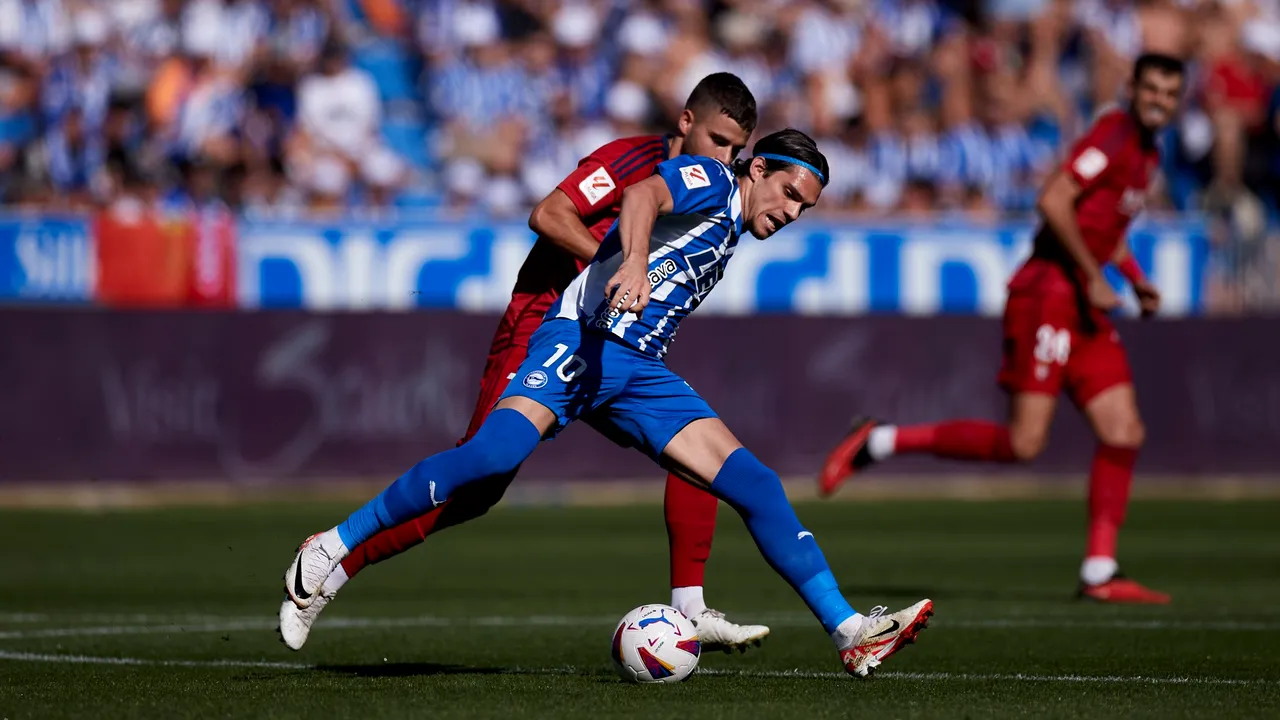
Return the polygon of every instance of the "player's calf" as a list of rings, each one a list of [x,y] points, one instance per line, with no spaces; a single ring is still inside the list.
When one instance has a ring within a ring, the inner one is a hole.
[[[1141,419],[1133,386],[1127,382],[1105,389],[1086,401],[1083,408],[1084,414],[1100,443],[1105,446],[1134,449],[1140,448],[1145,442],[1145,427]]]
[[[725,501],[739,513],[765,559],[801,596],[829,633],[855,613],[843,597],[813,534],[801,525],[783,490],[779,477],[744,448],[738,448],[725,460],[711,485],[711,492]]]
[[[444,503],[460,488],[489,478],[512,474],[532,452],[540,441],[542,432],[519,411],[499,407],[486,421],[474,439],[460,446],[422,460],[335,529],[349,548],[364,542],[383,530],[407,522]]]
[[[1089,400],[1085,407],[1085,414],[1100,441],[1095,453],[1090,473],[1088,500],[1089,519],[1085,557],[1081,567],[1081,596],[1103,602],[1131,602],[1160,603],[1169,601],[1167,595],[1147,589],[1119,575],[1117,556],[1118,537],[1125,520],[1136,462],[1145,434],[1138,412],[1132,385],[1122,384],[1108,388]]]
[[[300,609],[310,605],[322,584],[352,547],[359,545],[383,530],[402,524],[441,504],[459,487],[496,475],[513,472],[536,447],[543,432],[518,411],[499,409],[492,414],[474,440],[461,446],[430,457],[420,462],[338,526],[305,541],[285,575],[285,590]]]
[[[1048,439],[1048,433],[1047,428],[1021,425],[1012,425],[1008,431],[1008,444],[1012,459],[1018,462],[1030,462],[1036,459],[1043,451],[1047,445]]]
[[[341,562],[341,567],[348,577],[354,577],[364,568],[396,556],[420,544],[428,537],[443,530],[480,518],[499,502],[515,474],[506,474],[487,478],[461,487],[448,501],[405,523],[380,532],[350,550],[350,554]]]
[[[927,600],[889,618],[865,617],[855,611],[844,597],[812,533],[800,524],[784,493],[777,475],[762,464],[743,447],[728,456],[710,488],[739,512],[766,560],[800,595],[831,637],[848,672],[863,677],[887,657],[914,640],[932,612],[932,604]]]
[[[1135,412],[1131,417],[1117,419],[1106,422],[1095,427],[1095,433],[1102,444],[1111,447],[1132,449],[1136,450],[1142,447],[1145,442],[1145,427]]]

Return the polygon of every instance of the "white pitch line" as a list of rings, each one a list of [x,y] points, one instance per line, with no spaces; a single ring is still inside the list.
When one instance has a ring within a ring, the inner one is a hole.
[[[1132,684],[1170,685],[1210,685],[1241,686],[1278,684],[1275,680],[1186,677],[1052,675],[989,673],[908,672],[881,672],[874,675],[878,679],[929,681],[1005,682]],[[0,650],[0,660],[74,664],[211,668],[252,668],[294,670],[324,670],[319,666],[300,663],[225,659],[217,660],[171,660],[16,652]],[[700,676],[759,678],[849,679],[846,673],[792,670],[788,671],[741,671],[702,669],[695,673]],[[595,668],[577,668],[570,666],[554,668],[525,668],[519,666],[499,671],[499,674],[574,675],[591,675],[600,672]]]
[[[1171,620],[1111,620],[1081,621],[1027,618],[999,618],[971,620],[949,620],[945,618],[934,618],[932,629],[1070,629],[1221,631],[1263,632],[1280,631],[1280,622]],[[0,631],[0,640],[191,633],[211,633],[270,630],[276,628],[276,619],[268,617],[223,618],[216,616],[186,616],[190,622],[171,622],[159,625],[135,624],[46,628]],[[604,616],[482,616],[463,618],[417,616],[400,618],[333,617],[320,620],[318,627],[327,630],[384,629],[426,627],[456,628],[479,627],[526,627],[611,626],[617,619]],[[777,628],[808,627],[815,624],[814,619],[797,615],[786,616],[759,616],[753,618]]]
[[[197,667],[203,668],[232,667],[283,669],[313,669],[313,665],[285,662],[241,660],[166,660],[120,657],[106,657],[16,652],[0,650],[0,660],[78,664],[92,664],[136,666]]]
[[[0,623],[9,622],[16,624],[37,623],[134,624],[138,625],[159,624],[194,623],[256,621],[262,619],[263,615],[243,616],[216,615],[205,613],[73,613],[60,614],[14,613],[0,613]]]
[[[49,616],[43,614],[29,613],[0,613],[0,622],[20,624],[21,623],[37,623],[49,621]]]
[[[204,622],[178,623],[159,625],[129,625],[83,626],[6,631],[0,631],[0,640],[186,633],[209,633],[272,630],[277,626],[277,619],[265,617],[229,619],[225,622],[216,622],[221,618],[209,617]],[[612,625],[616,620],[602,617],[540,616],[480,616],[472,618],[457,618],[421,616],[401,618],[332,618],[321,621],[319,626],[329,629],[385,629],[421,627],[456,627],[605,626]]]
[[[255,631],[270,630],[275,627],[275,622],[263,619],[257,619],[249,622],[232,622],[217,624],[131,625],[84,627],[52,628],[0,632],[0,640],[110,636],[186,633],[212,633],[238,631]]]

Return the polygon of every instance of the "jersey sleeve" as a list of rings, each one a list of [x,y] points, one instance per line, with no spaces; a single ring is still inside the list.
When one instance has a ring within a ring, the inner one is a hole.
[[[620,200],[622,188],[611,173],[607,162],[594,154],[584,159],[575,170],[566,177],[557,187],[568,196],[573,203],[579,215],[585,218],[611,207]]]
[[[580,216],[591,217],[619,204],[623,189],[647,177],[656,163],[665,157],[666,146],[662,136],[645,136],[616,140],[598,148],[580,162],[578,167],[557,186],[571,199]]]
[[[732,173],[726,165],[711,158],[683,155],[657,165],[656,174],[663,178],[674,199],[671,214],[704,214],[711,215],[727,209],[735,184]]]
[[[1122,120],[1113,115],[1100,118],[1072,147],[1064,163],[1063,168],[1082,191],[1086,191],[1102,183],[1120,161],[1127,137],[1127,131]]]

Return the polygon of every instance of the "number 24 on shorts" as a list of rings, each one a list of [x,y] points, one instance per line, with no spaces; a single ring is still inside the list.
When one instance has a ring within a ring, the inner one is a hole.
[[[1033,355],[1038,362],[1046,364],[1056,362],[1060,365],[1066,366],[1070,355],[1071,345],[1071,335],[1068,329],[1058,329],[1048,324],[1044,324],[1037,329],[1036,336],[1037,340]]]

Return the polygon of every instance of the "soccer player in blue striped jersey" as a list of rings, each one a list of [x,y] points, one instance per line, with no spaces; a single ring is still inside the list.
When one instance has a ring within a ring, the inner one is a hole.
[[[796,130],[785,130],[760,139],[751,158],[730,166],[706,157],[680,156],[659,164],[653,176],[625,190],[620,215],[590,265],[567,287],[531,340],[528,358],[472,441],[421,461],[340,525],[305,541],[284,576],[286,592],[298,607],[308,606],[331,571],[354,545],[446,501],[460,487],[495,475],[514,472],[544,438],[549,438],[579,418],[619,444],[639,449],[668,471],[708,489],[740,514],[766,560],[797,591],[832,638],[847,673],[864,677],[889,656],[916,638],[933,612],[928,599],[893,614],[859,614],[846,601],[812,533],[799,523],[776,474],[745,449],[705,401],[661,361],[682,321],[717,284],[744,231],[765,240],[817,202],[829,175],[829,166],[811,138]]]

